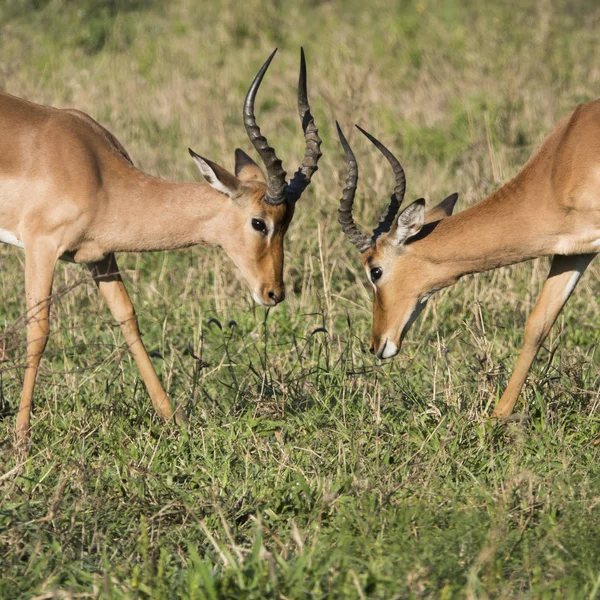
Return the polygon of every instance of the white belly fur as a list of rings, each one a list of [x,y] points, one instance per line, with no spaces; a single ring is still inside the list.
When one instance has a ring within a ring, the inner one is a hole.
[[[569,234],[560,238],[554,250],[554,254],[564,255],[590,253],[596,253],[600,252],[600,239],[598,230],[580,232],[578,235]]]
[[[568,299],[580,278],[583,271],[575,270],[572,274],[563,293],[564,300]]]
[[[12,245],[20,248],[24,248],[23,243],[18,239],[16,235],[9,231],[0,228],[0,242]]]

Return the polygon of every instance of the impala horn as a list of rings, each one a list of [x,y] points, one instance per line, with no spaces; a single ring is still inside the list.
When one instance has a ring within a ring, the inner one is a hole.
[[[305,55],[302,48],[298,89],[298,108],[306,143],[306,147],[304,159],[288,185],[281,160],[277,158],[275,151],[268,143],[267,139],[262,135],[254,114],[254,106],[257,93],[264,76],[277,50],[275,49],[258,72],[247,93],[244,104],[243,113],[244,124],[250,141],[259,154],[267,170],[267,191],[264,198],[266,203],[273,206],[281,204],[286,201],[293,203],[297,201],[310,182],[313,175],[318,169],[317,163],[322,155],[320,149],[321,141],[308,103]]]
[[[265,197],[265,202],[270,205],[278,205],[285,202],[286,177],[286,173],[282,166],[281,160],[277,158],[275,151],[268,143],[267,139],[262,135],[254,114],[254,107],[256,95],[265,74],[277,50],[276,48],[268,58],[255,77],[248,91],[244,102],[243,113],[244,123],[248,137],[261,158],[267,170],[267,189]]]
[[[406,179],[404,170],[395,156],[380,142],[373,136],[359,126],[355,125],[377,148],[386,158],[390,164],[393,170],[395,178],[395,185],[394,190],[387,208],[383,214],[377,226],[373,231],[372,241],[375,241],[381,234],[389,232],[404,198],[406,187]]]
[[[300,71],[298,85],[298,109],[306,144],[305,156],[300,166],[289,183],[286,192],[286,197],[289,202],[296,202],[309,184],[313,175],[318,169],[317,163],[322,155],[320,150],[321,140],[318,135],[318,131],[311,113],[308,101],[307,88],[306,65],[304,51],[301,47],[301,54]]]
[[[336,121],[338,135],[346,156],[347,168],[347,172],[346,185],[343,192],[338,213],[338,221],[341,225],[343,231],[346,235],[351,243],[355,245],[361,253],[363,253],[374,246],[374,241],[362,232],[354,222],[352,214],[352,208],[358,181],[358,168],[354,154],[343,133],[339,125]]]

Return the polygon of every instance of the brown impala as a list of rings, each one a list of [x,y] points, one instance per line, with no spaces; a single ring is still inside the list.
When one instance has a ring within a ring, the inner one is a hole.
[[[86,263],[121,330],[138,366],[157,413],[167,420],[175,415],[142,342],[134,309],[120,276],[114,253],[121,251],[157,251],[206,244],[221,246],[242,272],[257,302],[271,307],[284,300],[283,265],[283,239],[294,213],[295,203],[310,182],[320,157],[320,141],[307,100],[305,59],[302,51],[297,101],[307,146],[303,163],[288,184],[281,162],[260,132],[254,116],[255,97],[275,50],[260,70],[249,88],[243,107],[243,118],[247,134],[266,167],[266,178],[257,164],[239,148],[235,153],[235,174],[189,150],[208,183],[170,183],[136,170],[125,149],[112,134],[87,115],[76,110],[61,110],[39,105],[2,93],[0,98],[0,241],[24,248],[27,313],[27,362],[16,428],[18,443],[28,440],[33,390],[38,367],[48,337],[50,297],[54,270],[58,259]],[[178,409],[175,413],[177,421],[186,420]]]
[[[390,358],[399,351],[403,338],[433,292],[451,285],[464,275],[488,270],[542,256],[554,255],[549,274],[537,303],[527,322],[523,349],[506,390],[494,410],[493,415],[500,418],[511,414],[536,354],[585,269],[600,250],[600,99],[579,106],[556,126],[539,149],[514,178],[490,196],[457,215],[451,216],[458,195],[450,196],[427,212],[423,198],[408,206],[395,218],[404,197],[405,185],[404,171],[395,157],[371,135],[363,131],[391,163],[396,177],[396,186],[387,210],[371,238],[358,229],[352,218],[352,206],[358,179],[356,160],[338,125],[338,132],[346,155],[348,175],[339,210],[339,220],[347,237],[361,252],[363,265],[373,286],[374,294],[371,351],[380,358]]]

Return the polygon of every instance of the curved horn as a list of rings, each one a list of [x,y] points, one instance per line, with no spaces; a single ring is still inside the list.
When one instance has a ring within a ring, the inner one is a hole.
[[[348,171],[347,172],[346,185],[344,189],[340,204],[338,215],[338,221],[342,226],[343,230],[350,242],[354,244],[362,254],[374,245],[373,241],[360,230],[355,223],[352,216],[352,208],[358,180],[358,169],[355,157],[339,125],[336,120],[336,125],[340,141],[345,152]]]
[[[244,102],[243,113],[244,123],[248,137],[261,158],[267,170],[267,191],[265,197],[265,203],[272,205],[277,205],[285,202],[286,176],[285,171],[282,167],[282,162],[277,157],[273,148],[269,146],[266,138],[262,135],[254,115],[254,106],[256,95],[265,74],[277,50],[276,48],[271,54],[258,72],[249,88]]]
[[[373,240],[376,240],[381,234],[389,231],[392,225],[404,198],[406,183],[405,173],[400,163],[394,155],[380,142],[373,136],[359,126],[355,125],[378,149],[386,158],[392,167],[395,178],[395,184],[394,191],[390,199],[390,201],[377,226],[373,232]]]
[[[320,150],[321,140],[318,135],[318,131],[311,113],[307,93],[306,68],[305,56],[303,48],[301,48],[301,55],[300,70],[298,86],[298,108],[306,143],[306,149],[304,158],[299,168],[294,175],[287,188],[286,193],[287,200],[291,202],[296,202],[309,184],[313,175],[318,169],[317,163],[322,155]]]

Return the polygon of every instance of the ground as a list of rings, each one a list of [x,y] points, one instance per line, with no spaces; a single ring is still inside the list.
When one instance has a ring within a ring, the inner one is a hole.
[[[592,263],[540,353],[517,408],[530,420],[501,427],[488,418],[515,365],[526,320],[548,270],[547,258],[471,277],[432,298],[396,359],[381,364],[368,353],[371,293],[356,250],[344,239],[335,216],[346,170],[333,123],[337,118],[349,134],[361,168],[356,217],[366,227],[375,224],[394,184],[387,163],[351,126],[358,122],[392,148],[406,166],[409,200],[423,195],[432,203],[458,190],[461,211],[512,177],[559,118],[584,101],[600,96],[599,10],[596,2],[547,0],[525,7],[516,1],[331,2],[304,0],[295,3],[105,0],[74,4],[66,0],[20,0],[0,7],[0,89],[35,101],[84,110],[114,132],[142,169],[165,178],[190,181],[199,178],[187,146],[231,169],[235,146],[250,150],[241,121],[242,98],[255,71],[276,45],[280,49],[260,92],[256,110],[260,125],[292,173],[304,151],[294,100],[300,45],[307,53],[310,101],[323,139],[323,158],[311,188],[300,201],[286,241],[287,302],[269,311],[257,306],[223,253],[207,248],[119,257],[153,360],[173,400],[185,404],[191,423],[188,434],[158,420],[119,332],[84,268],[61,264],[57,271],[51,337],[37,384],[31,455],[17,478],[12,443],[25,349],[22,250],[0,247],[0,413],[0,598],[45,598],[596,598],[600,589],[600,438],[597,340],[600,263]]]

